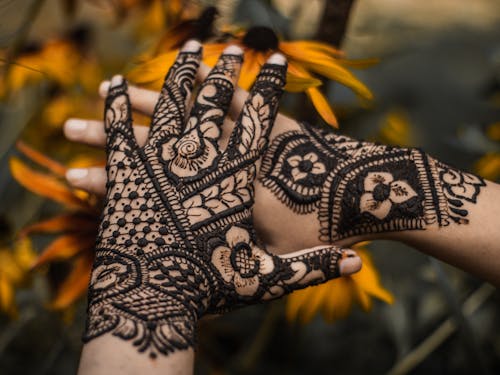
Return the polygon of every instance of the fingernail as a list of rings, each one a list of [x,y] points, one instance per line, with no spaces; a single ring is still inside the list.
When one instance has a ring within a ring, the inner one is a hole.
[[[242,48],[236,45],[230,45],[223,50],[223,54],[242,55],[243,53],[243,52]]]
[[[181,49],[182,52],[198,52],[201,46],[201,43],[198,41],[193,39],[186,42]]]
[[[121,75],[116,75],[112,77],[110,86],[113,87],[115,87],[121,85],[123,82],[123,76]]]
[[[74,133],[80,133],[86,130],[87,126],[87,122],[83,120],[74,119],[70,119],[68,120],[67,120],[65,125],[67,130]]]
[[[66,179],[73,182],[74,180],[75,182],[84,178],[88,175],[88,170],[83,168],[76,168],[72,169],[69,169],[66,173]]]
[[[360,270],[362,265],[361,260],[358,256],[351,256],[349,254],[347,258],[343,258],[340,262],[339,270],[341,275],[344,276],[352,274]]]
[[[287,60],[286,60],[285,56],[280,53],[273,53],[275,54],[271,55],[267,61],[267,63],[271,64],[284,65],[285,65]]]
[[[105,96],[107,93],[109,89],[110,85],[110,81],[108,80],[101,82],[101,83],[99,87],[99,94]]]

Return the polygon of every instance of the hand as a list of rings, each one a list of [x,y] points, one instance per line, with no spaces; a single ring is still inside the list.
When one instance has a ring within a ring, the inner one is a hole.
[[[258,242],[252,225],[253,183],[257,172],[257,163],[265,149],[277,111],[286,71],[285,60],[281,55],[273,55],[261,71],[224,150],[219,147],[220,128],[228,110],[241,64],[241,53],[234,49],[226,50],[201,87],[188,116],[186,107],[201,57],[201,45],[189,41],[168,73],[155,110],[146,143],[141,147],[134,136],[127,85],[122,76],[112,77],[106,100],[105,119],[107,162],[106,168],[107,176],[105,206],[97,240],[96,255],[89,290],[88,318],[84,340],[88,341],[108,333],[125,340],[129,340],[142,352],[148,352],[151,357],[193,347],[195,321],[207,313],[220,313],[241,306],[278,298],[289,292],[358,270],[361,262],[353,251],[331,246],[304,250],[284,256],[271,255]]]

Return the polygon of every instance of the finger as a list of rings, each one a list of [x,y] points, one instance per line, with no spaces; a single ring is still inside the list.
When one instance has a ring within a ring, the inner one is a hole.
[[[87,144],[93,146],[104,147],[106,144],[106,135],[104,127],[104,122],[95,120],[91,120],[75,118],[69,118],[64,125],[64,133],[67,139],[77,142]],[[138,125],[133,125],[133,132],[139,146],[143,146],[146,142],[149,131],[149,127]]]
[[[132,107],[133,109],[142,113],[148,116],[152,116],[154,109],[159,98],[159,92],[142,88],[129,84],[128,88]],[[236,86],[228,114],[232,120],[236,120],[249,94],[246,90]],[[203,82],[212,69],[201,61],[196,77],[196,81]],[[103,98],[105,98],[111,81],[102,81],[99,87],[99,95]]]
[[[66,173],[66,178],[70,185],[75,188],[81,189],[93,194],[102,195],[106,194],[106,185],[107,177],[106,172],[104,167],[92,167],[90,168],[79,168],[69,169]]]
[[[228,113],[228,116],[234,121],[236,121],[248,97],[249,93],[245,90],[237,86],[234,91],[233,96]],[[208,75],[210,71],[210,67],[202,62],[201,61],[196,80],[201,83]]]
[[[201,58],[202,48],[200,43],[194,40],[189,40],[183,47],[178,55],[176,60],[166,76],[158,101],[153,112],[153,118],[150,130],[150,137],[160,137],[162,132],[167,132],[171,134],[180,134],[184,125],[186,112],[186,98],[190,95]]]
[[[155,107],[160,95],[159,92],[141,88],[129,84],[128,89],[132,107],[133,109],[142,113],[148,116],[152,116]],[[99,94],[101,98],[105,98],[107,94],[110,84],[110,80],[102,81],[99,87]]]
[[[194,127],[198,128],[205,138],[209,138],[216,141],[220,136],[220,129],[227,114],[232,98],[234,90],[237,84],[243,59],[243,51],[239,46],[231,45],[224,50],[215,66],[210,72],[208,76],[203,82],[197,95],[192,108],[186,131],[191,131]]]
[[[273,54],[268,60],[261,70],[259,74],[248,98],[246,101],[240,116],[230,137],[226,155],[226,159],[230,160],[243,155],[253,153],[260,155],[265,149],[270,132],[278,111],[278,104],[285,84],[286,74],[286,60],[284,56],[280,54]]]
[[[117,75],[112,78],[106,99],[105,104],[104,126],[107,140],[106,147],[108,154],[114,151],[120,151],[125,152],[137,147],[132,129],[132,117],[130,101],[128,95],[126,80],[121,75]]]
[[[276,256],[272,256],[272,265],[273,269],[269,271],[269,274],[277,274],[278,278],[272,278],[271,282],[263,296],[263,299],[271,299],[278,298],[295,290],[302,289],[312,285],[316,285],[337,277],[350,275],[357,272],[361,269],[362,264],[361,260],[354,250],[341,248],[336,246],[330,246],[328,247],[320,246],[291,253],[286,255]],[[263,282],[269,282],[265,274],[261,275]],[[263,270],[270,269],[263,266]]]

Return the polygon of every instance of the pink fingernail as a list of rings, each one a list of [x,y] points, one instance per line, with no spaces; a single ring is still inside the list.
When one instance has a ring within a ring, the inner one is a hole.
[[[353,256],[355,257],[351,257],[343,258],[340,262],[340,267],[339,265],[340,274],[343,276],[350,275],[359,271],[360,270],[362,265],[361,260],[358,256]]]
[[[87,122],[83,120],[74,119],[70,119],[68,120],[67,120],[65,125],[67,129],[73,132],[82,132],[86,130],[87,126]]]
[[[274,54],[270,56],[270,57],[267,61],[267,63],[271,64],[284,65],[286,64],[286,57],[280,53],[274,53]]]
[[[181,50],[183,52],[196,52],[200,49],[201,45],[202,44],[198,41],[193,39],[188,41],[183,45],[183,46]]]
[[[223,50],[223,54],[226,54],[239,55],[243,54],[243,49],[240,47],[236,45],[230,45]]]
[[[88,170],[83,168],[72,168],[74,169],[69,169],[66,173],[66,179],[70,181],[76,181],[80,180],[88,175]]]

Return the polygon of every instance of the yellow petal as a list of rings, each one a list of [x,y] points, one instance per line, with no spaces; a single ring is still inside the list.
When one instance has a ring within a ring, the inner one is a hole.
[[[15,298],[14,289],[12,285],[3,273],[0,270],[0,309],[12,317],[15,317],[17,314],[17,309],[15,305]]]
[[[164,79],[168,71],[175,61],[177,55],[177,51],[171,51],[160,55],[152,59],[137,66],[128,72],[127,77],[128,80],[136,84],[143,85],[148,88],[159,91],[163,84]]]
[[[353,60],[349,59],[337,59],[336,61],[340,64],[344,66],[347,66],[356,69],[362,69],[366,68],[371,67],[379,63],[380,63],[380,59],[376,58],[372,58],[370,59],[357,59]]]
[[[30,268],[34,261],[36,257],[36,253],[33,247],[31,240],[27,236],[19,239],[15,242],[14,249],[14,257],[16,262],[22,270],[26,271]]]
[[[243,89],[248,91],[252,86],[257,76],[260,69],[260,65],[258,62],[258,52],[250,50],[245,51],[244,61],[241,68],[238,84]]]
[[[290,59],[296,60],[299,62],[321,60],[339,56],[343,56],[344,53],[327,44],[319,42],[307,41],[299,41],[285,42],[281,41],[279,45],[279,50],[285,54]]]
[[[315,88],[311,88],[306,90],[307,94],[315,108],[323,119],[326,122],[334,128],[338,128],[338,123],[333,111],[324,95],[320,91],[319,89]]]
[[[22,141],[18,141],[16,144],[16,148],[24,155],[32,161],[45,168],[56,175],[63,177],[67,170],[65,166],[58,162],[50,158],[38,151],[32,148]]]
[[[309,297],[306,304],[302,307],[301,312],[301,318],[300,320],[303,325],[311,321],[314,317],[320,310],[322,305],[328,297],[330,293],[330,289],[327,284],[321,284],[309,288]]]
[[[328,297],[325,301],[322,311],[324,319],[330,323],[336,320],[345,318],[351,310],[353,301],[353,294],[352,281],[347,277],[340,277],[342,278],[335,279],[328,282],[330,290]]]
[[[33,233],[53,233],[73,231],[92,231],[92,229],[97,229],[98,223],[97,218],[79,213],[65,213],[39,222],[23,228],[19,235],[24,236]]]
[[[50,199],[69,207],[76,208],[88,209],[89,205],[86,201],[79,198],[73,193],[71,189],[54,177],[46,174],[35,171],[29,167],[17,158],[11,158],[9,163],[12,176],[23,186],[34,193]]]
[[[475,169],[478,174],[484,178],[490,180],[495,181],[500,178],[500,153],[488,153],[482,157],[476,162]]]
[[[83,237],[78,235],[62,235],[58,237],[47,246],[36,260],[32,267],[35,268],[55,260],[61,260],[68,259],[82,252],[89,252],[94,248],[95,239],[87,236]]]
[[[56,295],[49,305],[49,307],[57,310],[66,308],[86,293],[90,279],[90,277],[92,266],[92,257],[88,253],[87,255],[79,257],[75,260],[73,267],[71,271],[65,280],[61,285]]]
[[[290,73],[287,74],[286,83],[284,90],[291,92],[302,92],[306,91],[306,89],[322,85],[322,83],[319,79],[313,78],[303,77]]]
[[[305,68],[328,78],[350,88],[359,96],[368,100],[373,100],[373,95],[369,89],[350,72],[332,59],[327,60],[307,61],[302,64]]]

